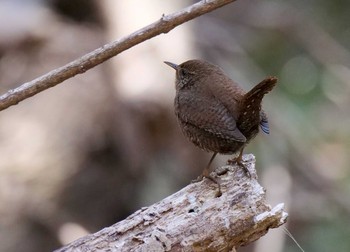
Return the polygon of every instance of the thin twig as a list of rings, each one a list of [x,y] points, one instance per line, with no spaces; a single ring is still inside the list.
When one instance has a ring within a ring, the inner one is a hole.
[[[179,25],[206,13],[207,13],[236,0],[203,0],[180,11],[169,15],[163,15],[161,19],[125,37],[111,43],[105,45],[71,62],[66,65],[51,71],[50,72],[7,92],[4,95],[0,96],[0,111],[18,103],[40,92],[56,85],[78,74],[81,74],[126,50],[144,41],[163,33],[167,33]]]

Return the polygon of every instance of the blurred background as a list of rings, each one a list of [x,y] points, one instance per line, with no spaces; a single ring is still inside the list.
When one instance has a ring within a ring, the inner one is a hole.
[[[156,37],[124,52],[113,59],[87,72],[5,110],[0,113],[0,252],[30,251],[50,251],[84,235],[110,225],[124,218],[141,207],[150,205],[180,189],[198,176],[211,156],[196,148],[182,136],[173,112],[174,84],[174,71],[163,64],[164,60],[179,63],[196,58],[205,59],[222,67],[226,73],[248,90],[268,75],[279,77],[279,84],[264,100],[264,108],[269,116],[271,135],[259,134],[244,152],[256,155],[259,178],[266,190],[271,206],[284,201],[289,217],[287,227],[306,251],[350,251],[350,132],[350,28],[349,1],[304,0],[287,1],[269,0],[236,2],[184,24],[167,34]],[[189,1],[39,0],[0,0],[0,93],[5,92],[69,62],[98,47],[127,35],[167,14],[177,11],[193,3]],[[271,231],[257,242],[239,250],[244,252],[273,251],[300,251],[280,228]],[[216,166],[224,165],[229,156],[221,156],[214,161]]]

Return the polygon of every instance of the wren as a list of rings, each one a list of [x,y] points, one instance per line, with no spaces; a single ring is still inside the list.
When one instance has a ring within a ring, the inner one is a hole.
[[[237,157],[228,162],[239,164],[244,170],[249,177],[251,175],[242,162],[242,156],[244,147],[256,136],[259,131],[259,126],[264,133],[269,134],[269,127],[267,115],[261,108],[261,103],[264,95],[271,91],[276,84],[278,78],[272,77],[268,77],[252,88],[249,92],[245,92],[239,85],[228,77],[221,68],[203,60],[189,60],[179,65],[165,61],[165,63],[176,70],[176,78],[175,82],[176,94],[174,102],[176,116],[183,133],[190,141],[200,148],[209,152],[214,152],[201,177],[206,177],[218,184],[220,193],[220,184],[210,175],[209,170],[211,164],[217,153],[226,154],[232,154],[239,153]]]

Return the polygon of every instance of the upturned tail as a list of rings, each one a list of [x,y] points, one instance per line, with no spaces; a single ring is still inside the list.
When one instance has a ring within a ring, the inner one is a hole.
[[[244,96],[244,102],[247,104],[251,104],[258,103],[260,104],[262,99],[264,95],[271,91],[273,89],[277,82],[277,78],[275,77],[268,77],[266,78],[254,87],[247,93]]]
[[[275,77],[267,77],[262,81],[245,94],[243,100],[242,98],[243,104],[242,103],[241,106],[242,111],[250,111],[253,113],[258,113],[261,109],[261,103],[264,96],[266,94],[271,91],[276,84],[277,82],[277,78]]]
[[[267,77],[248,92],[244,96],[240,105],[240,116],[238,120],[239,123],[237,125],[240,129],[244,135],[251,131],[256,125],[260,125],[263,131],[268,134],[269,130],[268,122],[266,114],[261,110],[261,103],[264,95],[271,91],[277,82],[277,77]]]

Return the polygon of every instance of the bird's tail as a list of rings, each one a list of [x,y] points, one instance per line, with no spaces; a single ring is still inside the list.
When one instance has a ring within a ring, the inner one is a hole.
[[[245,97],[244,99],[245,103],[250,104],[254,103],[259,100],[261,101],[264,95],[271,91],[273,89],[277,82],[277,78],[275,77],[268,77],[266,78],[254,87],[247,93],[246,92]]]
[[[261,103],[264,95],[271,91],[277,82],[277,77],[267,77],[248,92],[244,96],[242,100],[243,103],[240,106],[241,111],[240,112],[240,118],[238,119],[239,123],[238,127],[241,129],[246,129],[247,132],[249,132],[253,126],[260,124],[262,129],[265,133],[269,133],[267,116],[265,114],[261,109]],[[263,118],[260,117],[263,116]]]

